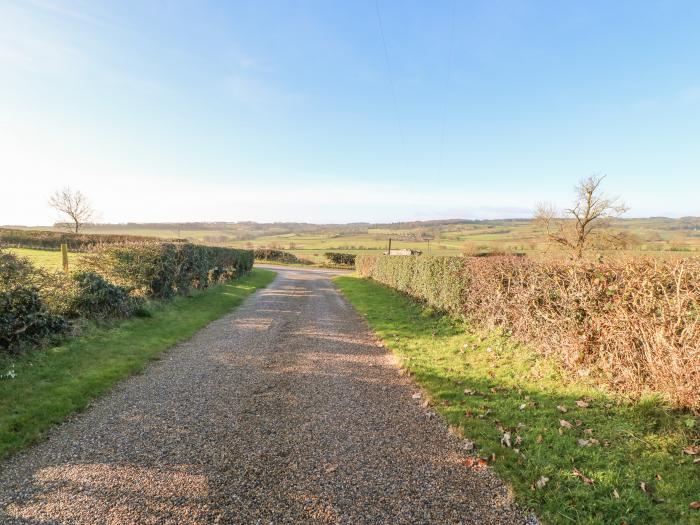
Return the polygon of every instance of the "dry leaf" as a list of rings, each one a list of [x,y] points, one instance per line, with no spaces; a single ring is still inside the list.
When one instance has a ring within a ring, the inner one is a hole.
[[[472,441],[468,439],[465,439],[464,442],[464,449],[468,451],[470,451],[474,450],[475,446],[475,443]]]
[[[613,491],[613,495],[616,499],[620,499],[620,496],[618,491],[616,490],[618,489],[614,489]]]
[[[535,488],[540,489],[544,488],[548,481],[549,481],[549,477],[541,476],[535,483]]]
[[[521,436],[517,435],[515,439],[515,444],[518,445],[522,444],[523,440]]]
[[[700,458],[696,458],[693,460],[693,464],[695,464],[700,463]]]
[[[560,426],[565,428],[569,429],[573,428],[573,425],[567,421],[563,419],[561,419],[560,421],[559,419]]]
[[[511,447],[511,433],[509,432],[504,432],[501,439],[501,445],[502,445],[509,448]]]
[[[691,445],[691,446],[686,447],[683,449],[683,453],[689,455],[696,455],[700,453],[700,447],[695,445]]]
[[[528,406],[526,405],[528,404],[524,403],[519,406],[520,411],[521,410],[523,410]]]
[[[536,437],[536,442],[537,444],[541,444],[543,441],[543,437],[541,434]]]
[[[661,475],[657,473],[655,476],[655,479],[661,481],[659,480],[663,480],[662,479]]]
[[[464,460],[463,464],[467,467],[477,469],[481,469],[485,468],[488,464],[487,460],[483,458],[473,457],[470,456]]]
[[[472,389],[464,389],[464,394],[467,395],[471,395],[475,394],[475,391]]]
[[[694,501],[689,504],[689,507],[694,510],[700,510],[700,502],[696,501]]]
[[[578,400],[577,399],[576,404],[579,408],[587,408],[590,406],[589,403],[584,400]]]
[[[569,410],[564,406],[562,405],[558,405],[557,408],[560,412],[565,413]]]
[[[580,447],[585,447],[590,445],[590,441],[586,439],[578,439],[577,442]]]
[[[575,468],[571,472],[582,481],[587,484],[592,485],[594,484],[594,480],[591,479],[586,476],[579,470]]]
[[[584,434],[591,435],[593,434],[593,429],[589,428],[588,428],[584,430]]]
[[[413,400],[414,399],[420,399],[422,398],[422,394],[419,392],[417,392],[412,395]]]
[[[326,473],[331,473],[335,471],[338,467],[338,465],[336,464],[326,464],[324,467]]]
[[[648,492],[646,483],[641,481],[639,485],[641,490],[646,493]]]

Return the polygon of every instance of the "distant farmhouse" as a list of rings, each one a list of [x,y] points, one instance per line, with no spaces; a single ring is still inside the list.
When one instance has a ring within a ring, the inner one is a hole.
[[[391,249],[389,252],[385,251],[383,253],[384,255],[401,256],[409,256],[413,255],[414,256],[421,255],[423,251],[411,249]]]

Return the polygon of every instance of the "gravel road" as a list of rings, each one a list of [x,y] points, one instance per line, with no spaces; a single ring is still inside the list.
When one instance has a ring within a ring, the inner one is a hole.
[[[516,508],[505,486],[488,470],[475,470],[462,465],[465,455],[460,441],[413,396],[418,389],[401,375],[392,356],[379,346],[364,322],[337,291],[326,272],[281,268],[274,283],[250,297],[240,308],[209,325],[190,340],[175,347],[142,374],[125,381],[83,413],[51,431],[47,440],[0,465],[0,523],[84,525],[246,523],[439,523],[511,524],[535,522]]]

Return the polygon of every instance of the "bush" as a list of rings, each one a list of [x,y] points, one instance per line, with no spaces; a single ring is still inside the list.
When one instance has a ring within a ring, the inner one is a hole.
[[[326,252],[324,255],[331,264],[343,266],[349,266],[354,267],[355,263],[356,255],[354,254],[331,252]]]
[[[696,259],[655,259],[633,258],[602,263],[577,263],[555,260],[539,262],[520,257],[461,258],[457,257],[396,257],[360,255],[355,263],[358,272],[452,314],[462,316],[478,327],[485,329],[499,328],[547,354],[556,356],[565,368],[574,373],[593,373],[615,390],[638,396],[648,392],[659,393],[676,405],[700,410],[700,301],[700,261]]]
[[[68,327],[68,323],[61,317],[50,313],[46,308],[34,283],[34,269],[28,261],[7,253],[0,252],[0,350],[14,351],[26,344],[35,344],[44,338],[64,332]]]
[[[259,249],[254,249],[254,256],[256,260],[260,260],[292,264],[301,262],[293,253],[275,249]]]

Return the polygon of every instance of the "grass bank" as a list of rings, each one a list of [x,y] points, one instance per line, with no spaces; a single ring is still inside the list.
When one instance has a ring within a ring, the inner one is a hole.
[[[690,507],[700,499],[700,463],[694,463],[700,443],[699,420],[688,414],[673,412],[654,398],[631,404],[602,392],[585,381],[567,382],[553,363],[541,358],[534,351],[497,336],[481,337],[460,321],[433,312],[397,292],[369,280],[343,276],[335,280],[340,289],[429,395],[434,405],[448,423],[462,430],[465,436],[475,442],[476,454],[485,459],[513,488],[521,504],[536,511],[548,524],[700,524],[700,511]]]
[[[170,301],[152,304],[149,317],[135,318],[120,323],[113,327],[91,327],[81,336],[53,348],[29,351],[17,357],[0,357],[0,459],[39,439],[50,426],[63,420],[73,412],[84,409],[91,400],[102,394],[119,381],[142,370],[146,365],[175,344],[190,337],[201,328],[243,302],[248,295],[271,282],[275,274],[267,270],[255,269],[249,276],[187,296],[179,296]]]

